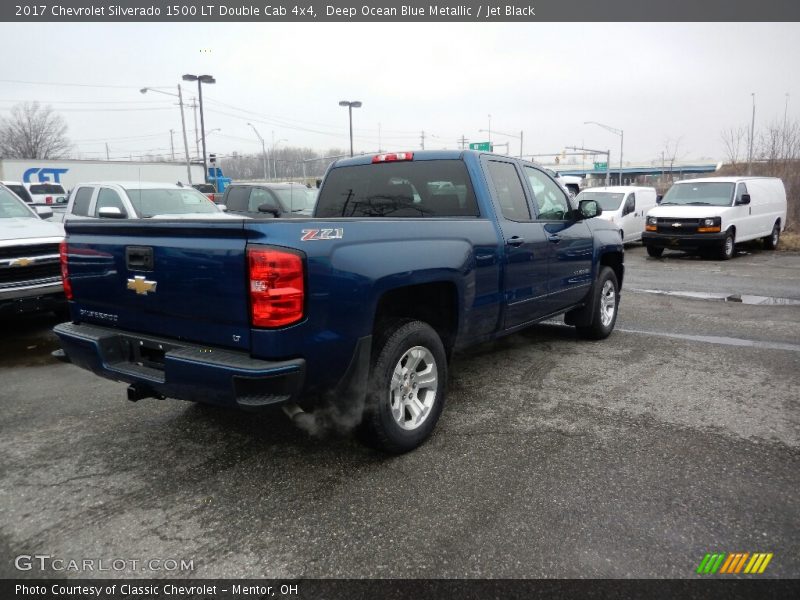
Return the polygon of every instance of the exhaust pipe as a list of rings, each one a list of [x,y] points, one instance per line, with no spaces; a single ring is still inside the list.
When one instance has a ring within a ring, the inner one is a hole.
[[[296,404],[294,403],[290,403],[282,406],[283,411],[290,419],[290,420],[294,421],[298,415],[305,414],[305,411]]]

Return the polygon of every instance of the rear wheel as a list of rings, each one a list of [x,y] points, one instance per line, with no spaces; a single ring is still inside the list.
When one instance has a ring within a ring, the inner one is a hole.
[[[650,257],[658,258],[662,256],[664,249],[663,247],[658,247],[647,245],[646,248],[647,252]]]
[[[727,260],[731,259],[734,255],[735,251],[735,237],[733,231],[729,230],[724,240],[719,252],[719,257],[723,260]]]
[[[764,247],[769,250],[775,250],[778,245],[780,237],[780,226],[779,222],[776,222],[770,235],[764,238]]]
[[[588,326],[580,326],[576,328],[579,334],[585,338],[597,340],[607,338],[613,330],[617,316],[619,301],[619,289],[616,275],[610,267],[604,266],[600,271],[593,289],[592,305],[594,309],[591,322]]]
[[[379,337],[370,376],[367,404],[360,430],[361,437],[367,444],[384,451],[395,454],[407,452],[421,445],[431,434],[443,409],[446,391],[447,363],[444,347],[438,334],[426,323],[419,321],[398,321],[385,329]]]

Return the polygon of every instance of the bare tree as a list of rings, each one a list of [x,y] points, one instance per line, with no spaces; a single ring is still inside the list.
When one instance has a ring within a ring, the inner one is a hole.
[[[7,158],[46,159],[62,158],[72,147],[67,135],[67,125],[63,118],[54,112],[51,106],[42,106],[37,102],[23,102],[12,107],[10,117],[0,118],[0,156]]]
[[[727,162],[731,164],[738,164],[740,159],[740,153],[742,152],[747,141],[748,131],[743,125],[737,128],[732,127],[722,132],[721,137],[724,146]]]

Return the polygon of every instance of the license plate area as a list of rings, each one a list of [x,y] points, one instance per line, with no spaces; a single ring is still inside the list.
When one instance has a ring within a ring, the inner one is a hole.
[[[163,372],[165,367],[165,354],[177,346],[155,340],[130,336],[120,336],[119,341],[120,354],[123,361],[132,365]]]

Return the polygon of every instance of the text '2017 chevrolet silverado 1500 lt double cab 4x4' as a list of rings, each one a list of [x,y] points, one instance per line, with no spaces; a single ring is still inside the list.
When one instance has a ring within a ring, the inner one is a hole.
[[[449,357],[454,350],[504,335],[560,314],[585,337],[599,339],[609,335],[615,325],[623,276],[623,249],[618,231],[604,220],[591,218],[600,212],[596,202],[587,201],[575,208],[561,186],[535,165],[508,157],[469,151],[426,151],[355,157],[335,162],[327,171],[312,218],[191,222],[104,220],[68,223],[62,262],[73,321],[55,327],[71,362],[105,377],[129,383],[128,398],[169,397],[250,409],[278,404],[295,417],[315,405],[357,426],[362,439],[388,452],[404,452],[421,444],[432,433],[445,401]]]

